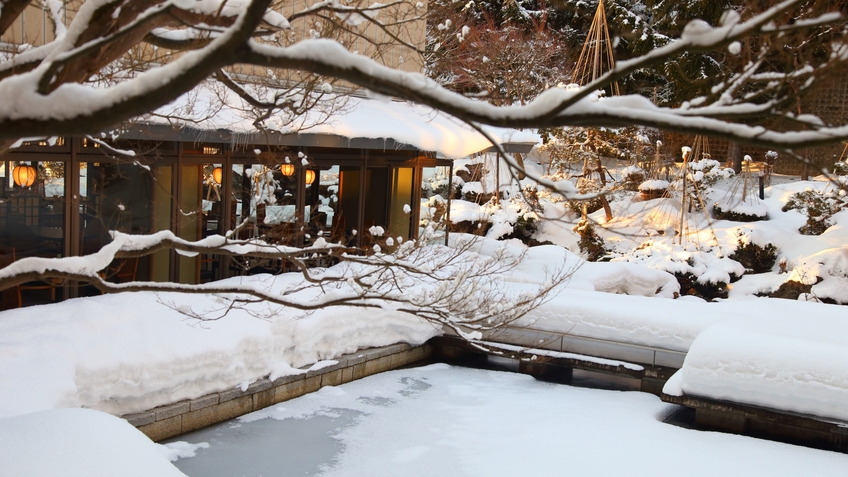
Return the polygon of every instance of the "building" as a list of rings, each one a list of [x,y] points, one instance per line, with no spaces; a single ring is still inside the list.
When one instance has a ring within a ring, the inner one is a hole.
[[[413,238],[431,220],[428,203],[434,200],[448,203],[452,160],[492,147],[483,136],[444,114],[402,102],[379,102],[356,97],[347,99],[343,110],[302,133],[270,134],[248,129],[250,122],[231,110],[218,111],[215,117],[191,127],[177,127],[161,122],[135,122],[104,138],[59,138],[26,142],[0,159],[0,249],[8,261],[28,256],[55,257],[82,255],[94,252],[110,241],[109,229],[140,235],[167,229],[182,238],[191,241],[237,229],[235,238],[255,238],[289,245],[307,245],[318,236],[363,248],[372,245],[371,227],[382,227],[390,237]],[[244,263],[236,259],[181,255],[164,249],[150,256],[113,264],[109,279],[121,281],[130,279],[198,283],[255,271],[280,271],[285,263]],[[94,291],[62,283],[37,283],[22,287],[21,294],[7,299],[6,307],[78,296]],[[527,152],[535,142],[532,135],[509,130],[491,130],[509,151]],[[133,156],[121,155],[119,151],[135,151]]]

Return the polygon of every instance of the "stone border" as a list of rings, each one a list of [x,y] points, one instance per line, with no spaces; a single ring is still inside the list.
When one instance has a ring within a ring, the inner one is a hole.
[[[278,378],[273,382],[265,378],[250,384],[246,390],[232,389],[206,395],[193,400],[187,400],[141,412],[121,416],[155,441],[160,441],[243,415],[266,407],[316,391],[325,386],[336,386],[371,375],[394,369],[429,358],[433,353],[433,347],[428,344],[413,346],[403,343],[384,347],[364,349],[335,359],[337,364],[302,374]]]
[[[570,381],[572,369],[582,370],[639,380],[641,391],[660,396],[665,382],[678,370],[676,368],[646,364],[637,364],[642,370],[624,366],[625,362],[614,363],[615,359],[603,358],[613,363],[605,363],[590,359],[600,354],[586,354],[584,360],[577,357],[563,357],[539,355],[527,350],[517,351],[505,350],[498,356],[518,360],[518,373],[533,375],[538,378],[566,382]],[[428,342],[434,346],[434,359],[450,363],[477,360],[476,366],[485,366],[489,353],[459,338],[450,336],[436,336]],[[515,345],[501,339],[501,344]],[[493,341],[493,347],[497,347],[497,342]]]
[[[708,429],[715,429],[744,435],[761,434],[786,438],[804,443],[808,445],[818,446],[842,452],[848,452],[848,422],[806,414],[780,410],[691,395],[674,396],[663,393],[660,397],[662,401],[695,409],[695,424]]]

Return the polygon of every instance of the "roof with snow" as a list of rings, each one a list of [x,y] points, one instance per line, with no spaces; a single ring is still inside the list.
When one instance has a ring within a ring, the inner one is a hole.
[[[121,136],[132,138],[153,138],[164,140],[228,143],[236,145],[262,144],[296,146],[362,148],[387,150],[414,149],[436,152],[446,158],[459,158],[493,149],[493,144],[482,134],[456,118],[428,107],[405,102],[338,96],[341,106],[328,113],[316,108],[297,118],[288,118],[277,114],[262,123],[265,130],[261,131],[253,124],[256,113],[237,98],[227,97],[222,104],[220,92],[214,93],[204,88],[199,88],[158,111],[156,116],[151,116]],[[485,131],[508,152],[527,152],[541,140],[536,133],[506,128],[483,127]]]

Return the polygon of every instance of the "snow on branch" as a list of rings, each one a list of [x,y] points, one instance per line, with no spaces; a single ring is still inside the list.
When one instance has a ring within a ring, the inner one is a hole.
[[[605,98],[597,92],[642,68],[660,65],[688,53],[725,49],[738,52],[740,43],[752,38],[778,40],[791,31],[829,27],[845,20],[839,13],[826,13],[808,18],[792,14],[803,6],[802,0],[785,0],[744,20],[737,14],[727,14],[717,27],[695,20],[685,28],[680,38],[638,57],[618,62],[615,68],[582,88],[551,88],[525,106],[497,107],[452,93],[422,75],[389,68],[343,45],[339,38],[318,38],[332,30],[364,39],[350,20],[356,17],[377,28],[398,27],[420,17],[415,6],[402,0],[368,6],[342,5],[335,0],[315,3],[284,16],[268,8],[271,0],[186,2],[147,0],[133,11],[121,10],[119,27],[105,28],[99,35],[94,21],[109,12],[116,14],[119,2],[109,0],[87,0],[64,35],[49,44],[21,53],[0,65],[0,94],[9,99],[0,106],[0,142],[31,136],[33,131],[52,136],[88,134],[156,110],[223,68],[239,64],[276,68],[345,82],[377,93],[425,104],[470,123],[519,128],[575,126],[612,127],[639,125],[684,133],[701,134],[779,150],[791,150],[833,143],[848,137],[848,124],[827,125],[806,117],[802,120],[785,111],[796,93],[813,87],[819,73],[843,66],[848,59],[848,48],[834,46],[831,57],[816,65],[801,64],[793,71],[766,70],[768,49],[755,53],[755,58],[727,81],[719,84],[709,98],[694,98],[678,107],[658,107],[640,95]],[[99,89],[77,84],[98,71],[93,71],[144,41],[172,45],[176,51],[185,51],[175,60]],[[291,20],[313,18],[316,28],[301,40],[293,34]],[[795,129],[783,131],[749,123],[751,119],[788,119]],[[389,29],[388,41],[419,50]],[[83,62],[92,51],[103,57],[99,62]],[[372,38],[371,43],[378,50],[385,46]]]
[[[235,52],[239,46],[245,44],[261,22],[271,0],[255,0],[246,4],[241,14],[231,27],[205,47],[185,54],[169,64],[143,72],[136,77],[101,90],[73,83],[63,83],[47,94],[37,89],[44,79],[49,80],[50,62],[43,63],[35,69],[0,81],[0,95],[8,99],[0,107],[0,140],[27,136],[32,131],[61,131],[56,135],[81,135],[114,125],[117,121],[130,119],[146,113],[173,100],[208,77],[220,67],[238,62]],[[65,37],[71,37],[76,18]]]
[[[424,232],[422,239],[405,241],[390,252],[364,253],[360,250],[318,239],[312,246],[296,247],[270,244],[254,240],[236,240],[222,236],[214,236],[195,242],[181,240],[168,230],[149,235],[134,235],[112,232],[113,241],[94,254],[80,257],[48,258],[29,257],[19,260],[0,270],[0,291],[40,279],[61,279],[90,284],[104,293],[133,292],[174,292],[212,295],[223,304],[220,309],[199,313],[183,309],[176,310],[200,320],[219,319],[233,309],[242,309],[251,303],[263,302],[304,311],[310,311],[335,306],[387,309],[420,317],[438,326],[443,326],[464,337],[477,339],[483,331],[492,330],[514,321],[549,300],[569,279],[574,270],[564,263],[548,272],[546,279],[534,289],[516,292],[505,287],[503,280],[519,263],[524,256],[512,254],[505,246],[488,256],[475,253],[475,240],[461,240],[455,247],[425,245],[433,231]],[[167,282],[134,281],[118,284],[109,281],[109,267],[115,259],[147,256],[163,249],[171,249],[185,255],[202,254],[269,260],[288,264],[300,272],[300,280],[274,282],[269,288],[267,282],[229,280],[198,285]],[[333,264],[327,268],[316,264]]]

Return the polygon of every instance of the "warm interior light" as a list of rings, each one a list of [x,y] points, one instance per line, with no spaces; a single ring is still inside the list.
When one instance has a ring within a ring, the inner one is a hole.
[[[283,175],[289,177],[293,175],[295,171],[295,169],[294,165],[290,164],[283,164],[279,167]]]
[[[307,170],[306,173],[306,182],[307,184],[311,184],[315,181],[316,177],[316,175],[315,171],[311,170]]]
[[[13,170],[13,179],[16,185],[23,187],[30,187],[35,182],[37,175],[36,168],[30,165],[17,165]]]
[[[213,170],[212,175],[213,179],[217,184],[221,184],[222,183],[222,179],[223,171],[221,167],[215,167]]]

